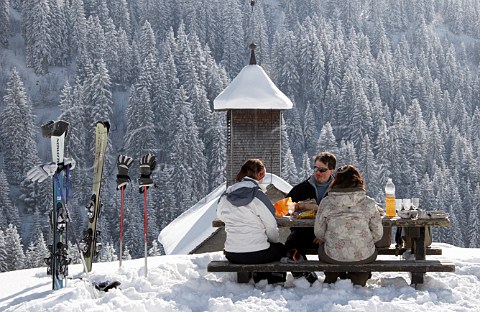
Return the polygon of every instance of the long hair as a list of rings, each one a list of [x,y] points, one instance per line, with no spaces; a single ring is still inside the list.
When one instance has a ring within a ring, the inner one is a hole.
[[[365,191],[365,184],[363,179],[358,169],[352,165],[344,165],[340,167],[336,172],[332,187],[341,188],[345,188],[360,187]]]
[[[264,168],[265,170],[265,166],[262,160],[258,159],[248,159],[242,166],[239,172],[236,177],[236,181],[240,182],[245,177],[249,177],[253,179],[256,179],[259,172],[260,173]]]

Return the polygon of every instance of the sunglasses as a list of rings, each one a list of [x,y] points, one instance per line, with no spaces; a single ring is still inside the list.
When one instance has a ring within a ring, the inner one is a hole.
[[[328,171],[330,169],[322,167],[316,167],[315,165],[314,170],[314,171],[318,171],[322,173],[324,173]]]
[[[344,173],[348,171],[349,171],[350,167],[349,165],[345,165],[340,167],[339,167],[336,172],[337,173]]]

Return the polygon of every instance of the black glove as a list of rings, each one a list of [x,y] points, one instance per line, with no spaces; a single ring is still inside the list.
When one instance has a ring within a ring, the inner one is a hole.
[[[141,176],[138,181],[140,194],[141,193],[142,193],[145,187],[155,186],[154,185],[151,175],[156,166],[156,160],[154,155],[150,153],[148,153],[148,154],[142,157],[140,161],[140,170]]]
[[[117,159],[117,166],[118,172],[116,181],[117,185],[117,189],[121,189],[122,187],[126,187],[130,181],[131,180],[128,173],[129,169],[133,163],[133,159],[131,157],[123,155],[119,155]]]

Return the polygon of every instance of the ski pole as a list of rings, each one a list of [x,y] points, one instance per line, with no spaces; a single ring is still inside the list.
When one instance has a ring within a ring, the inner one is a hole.
[[[144,186],[144,228],[144,240],[145,246],[144,244],[145,252],[145,277],[147,277],[147,188],[148,187]]]
[[[123,251],[122,247],[123,237],[123,232],[124,212],[124,194],[125,186],[122,186],[120,189],[120,193],[121,197],[120,202],[121,200],[120,207],[120,229],[119,248],[119,267],[123,266],[122,265],[122,261]]]

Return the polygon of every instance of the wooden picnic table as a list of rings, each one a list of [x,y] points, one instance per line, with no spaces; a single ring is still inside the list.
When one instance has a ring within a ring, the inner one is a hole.
[[[383,226],[408,227],[412,227],[419,228],[419,237],[416,237],[415,250],[411,252],[415,255],[415,260],[425,260],[427,255],[425,244],[424,245],[426,227],[431,226],[429,227],[438,226],[445,227],[450,225],[450,222],[446,213],[442,211],[426,211],[419,214],[419,217],[414,219],[410,218],[401,218],[397,216],[391,218],[384,216],[382,218],[382,222]],[[276,217],[278,227],[314,227],[315,219],[303,219],[291,218],[288,216],[283,217]],[[215,227],[223,227],[224,225],[222,221],[216,218],[211,224]]]
[[[372,264],[352,265],[328,264],[317,261],[307,261],[302,264],[284,264],[277,262],[266,264],[249,265],[233,264],[226,261],[212,261],[208,267],[208,272],[237,272],[238,282],[248,282],[252,272],[259,271],[273,272],[282,271],[304,271],[309,272],[315,269],[325,271],[348,271],[352,270],[357,271],[406,271],[410,272],[412,285],[422,284],[424,280],[424,276],[426,272],[455,272],[455,265],[447,260],[426,260],[426,254],[433,254],[437,255],[441,254],[441,250],[431,250],[426,248],[424,243],[426,228],[436,226],[449,226],[450,222],[446,213],[441,211],[430,211],[419,214],[418,218],[401,218],[397,216],[390,218],[382,216],[382,224],[386,227],[392,226],[399,227],[410,227],[419,228],[419,237],[416,237],[415,250],[411,252],[415,255],[415,260],[377,260]],[[276,217],[278,227],[314,227],[315,219],[300,219],[292,218],[288,217]],[[220,219],[216,219],[211,223],[215,227],[223,227],[224,223]],[[388,251],[392,251],[392,248],[383,248]]]

